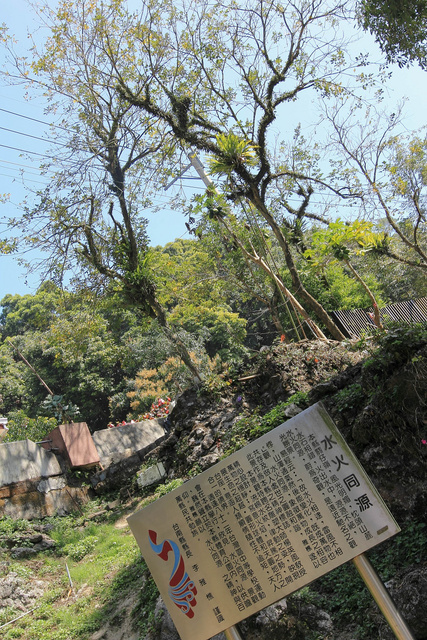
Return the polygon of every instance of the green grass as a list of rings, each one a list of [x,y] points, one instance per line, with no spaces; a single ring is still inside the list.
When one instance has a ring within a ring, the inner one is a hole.
[[[97,499],[87,504],[81,513],[68,516],[47,518],[39,523],[11,519],[6,517],[0,518],[0,536],[12,537],[24,531],[32,533],[34,524],[51,525],[48,535],[56,542],[56,547],[31,558],[13,560],[6,549],[1,549],[0,579],[13,571],[25,581],[36,580],[44,581],[46,589],[43,596],[33,604],[28,606],[28,610],[37,607],[34,612],[0,629],[1,640],[88,640],[92,634],[108,622],[113,625],[121,625],[126,614],[132,621],[133,627],[142,639],[154,623],[154,612],[158,591],[141,556],[138,546],[128,526],[116,526],[118,520],[143,507],[182,484],[183,479],[175,479],[155,487],[151,493],[134,502],[127,512],[107,512],[101,516],[96,514],[104,508],[102,502]],[[15,609],[0,609],[0,627],[18,617],[22,612]],[[123,610],[123,603],[129,596],[132,603],[128,612]],[[73,588],[72,593],[66,567],[70,572]]]
[[[49,519],[54,528],[48,533],[57,543],[57,548],[38,554],[35,558],[12,561],[9,565],[3,564],[1,578],[12,570],[25,580],[34,579],[43,580],[48,587],[43,596],[28,609],[38,606],[36,611],[1,629],[2,639],[9,640],[17,638],[21,640],[57,640],[86,639],[104,624],[109,617],[114,616],[119,600],[146,583],[148,571],[140,556],[140,552],[129,528],[116,527],[113,517],[110,522],[98,523],[84,521],[88,513],[74,517],[56,518]],[[15,529],[24,530],[23,524],[14,524],[8,519],[1,519],[0,531],[12,535]],[[9,608],[0,611],[0,626],[19,616],[21,612]],[[66,569],[67,563],[75,592],[72,593]],[[27,531],[32,524],[26,523]],[[89,505],[89,509],[94,509],[94,505]]]

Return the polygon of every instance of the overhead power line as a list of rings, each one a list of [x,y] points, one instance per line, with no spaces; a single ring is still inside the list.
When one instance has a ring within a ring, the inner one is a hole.
[[[0,144],[0,148],[1,147],[21,152],[26,153],[32,155],[36,155],[47,158],[50,158],[50,156],[46,154],[42,154],[37,152],[27,150],[6,145]]]
[[[36,184],[40,184],[46,186],[50,183],[46,182],[43,182],[35,180],[31,178],[26,178],[26,182],[30,182]],[[0,176],[12,179],[14,181],[17,179],[16,176],[11,176],[7,174],[0,173]]]
[[[52,144],[56,144],[60,146],[66,146],[64,147],[68,146],[64,144],[56,141],[55,140],[51,140],[30,134],[14,130],[3,127],[0,127],[0,130],[6,131],[12,133],[39,140]]]
[[[13,161],[5,160],[0,158],[0,163],[4,163],[17,166],[20,169],[26,168],[30,169],[34,169],[34,166],[30,165],[26,165],[21,163],[11,162]],[[14,169],[12,170],[16,170],[18,169]],[[30,173],[32,172],[28,172],[26,173]],[[38,172],[37,175],[39,175]]]
[[[69,132],[69,129],[60,125],[56,125],[52,123],[45,122],[38,119],[34,118],[8,110],[4,109],[5,108],[0,108],[0,111],[3,112],[19,117],[33,121],[47,126],[61,129],[65,131]]]

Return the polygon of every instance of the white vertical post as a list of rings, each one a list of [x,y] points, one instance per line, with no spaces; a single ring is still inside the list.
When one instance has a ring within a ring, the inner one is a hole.
[[[368,559],[363,553],[352,560],[360,575],[365,583],[393,632],[398,640],[415,640],[410,630],[378,575]]]

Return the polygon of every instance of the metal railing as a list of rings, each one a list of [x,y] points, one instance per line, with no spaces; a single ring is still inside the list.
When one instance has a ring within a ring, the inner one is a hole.
[[[380,310],[380,315],[381,321],[384,327],[395,321],[404,322],[409,324],[414,323],[422,323],[427,322],[427,297],[401,302],[388,305]],[[369,333],[375,331],[376,327],[373,320],[373,308],[366,309],[344,310],[334,311],[330,314],[343,333],[350,338],[357,338],[361,337],[362,333]]]

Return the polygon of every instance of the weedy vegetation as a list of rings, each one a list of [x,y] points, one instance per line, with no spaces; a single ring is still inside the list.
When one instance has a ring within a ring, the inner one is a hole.
[[[23,589],[27,584],[29,589],[35,580],[43,584],[43,594],[28,609],[31,613],[20,618],[22,611],[12,607],[0,608],[0,621],[1,637],[5,640],[52,640],[87,639],[94,632],[107,623],[114,625],[122,624],[125,617],[130,618],[132,627],[143,637],[154,622],[154,608],[158,592],[129,528],[123,521],[126,516],[145,503],[145,499],[117,512],[99,511],[102,505],[96,500],[86,506],[83,513],[62,517],[47,518],[39,523],[5,517],[0,519],[0,580],[11,573],[23,579]],[[6,542],[18,535],[34,533],[34,526],[42,526],[56,543],[55,548],[28,558],[13,559]],[[156,495],[169,491],[166,484]]]

